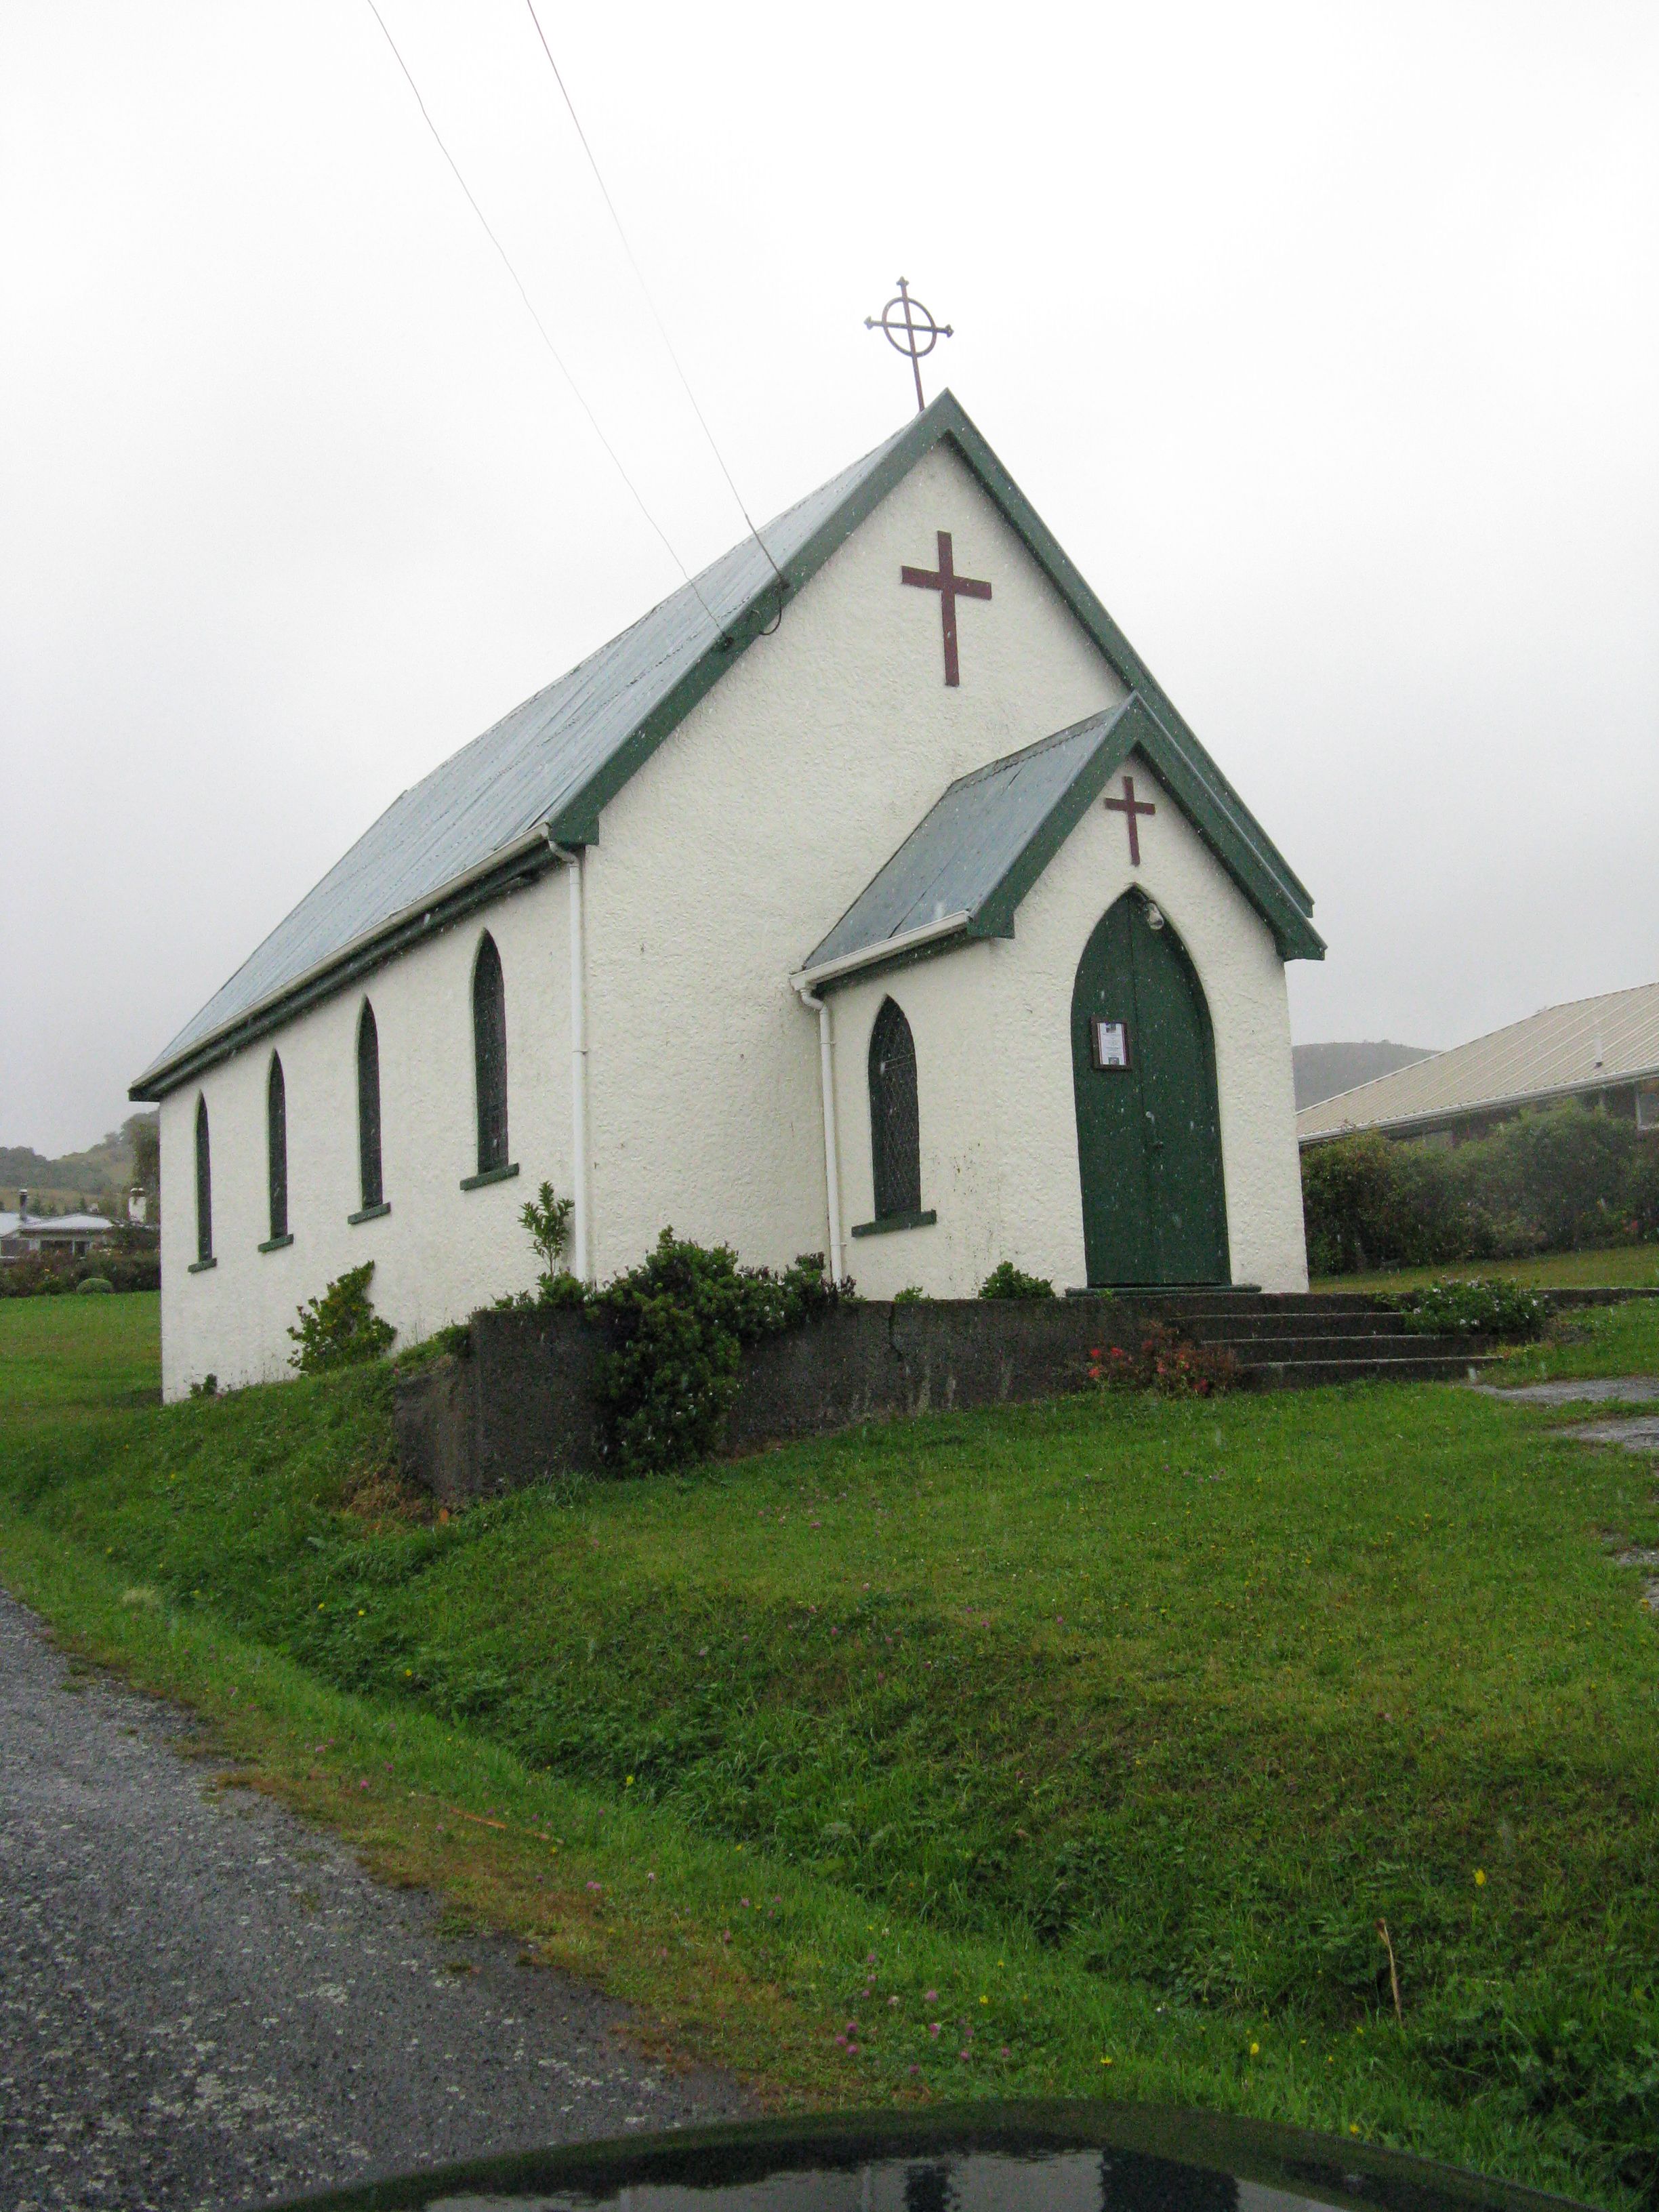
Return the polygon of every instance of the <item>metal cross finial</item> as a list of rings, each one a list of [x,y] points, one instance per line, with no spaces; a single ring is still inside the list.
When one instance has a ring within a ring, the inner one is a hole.
[[[911,360],[919,414],[926,410],[919,362],[933,350],[939,337],[953,336],[951,326],[937,325],[929,310],[909,295],[906,280],[900,276],[897,295],[886,304],[879,319],[866,317],[866,329],[881,329],[892,346]],[[893,320],[895,310],[900,310],[899,319]]]

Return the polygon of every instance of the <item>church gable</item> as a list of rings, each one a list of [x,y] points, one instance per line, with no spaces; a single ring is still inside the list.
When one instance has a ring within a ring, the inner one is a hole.
[[[945,950],[952,940],[1012,937],[1018,905],[1109,780],[1137,753],[1154,767],[1170,803],[1176,803],[1273,931],[1280,957],[1317,957],[1323,946],[1235,823],[1224,788],[1218,789],[1137,695],[1127,702],[955,781],[806,959],[802,979],[813,983],[926,948]],[[1126,774],[1121,792],[1103,800],[1107,809],[1124,814],[1130,857],[1139,865],[1139,817],[1154,811]]]
[[[1170,751],[1169,779],[1226,863],[1248,867],[1272,903],[1274,934],[1287,953],[1318,957],[1310,898],[949,392],[895,436],[810,496],[741,544],[616,640],[513,713],[400,798],[169,1045],[131,1090],[134,1098],[157,1098],[372,969],[558,863],[558,850],[599,844],[607,807],[758,641],[790,629],[790,611],[843,548],[856,556],[885,536],[877,514],[909,479],[966,476],[1003,538],[1018,546],[1109,675],[1104,696],[1133,691]],[[981,668],[1012,696],[1020,641],[1007,620],[1010,563],[1002,562],[1003,590],[975,536],[947,514],[909,530],[873,576],[872,621],[905,668],[919,674],[925,651],[933,683],[947,694],[972,691]],[[996,729],[994,716],[945,764],[947,775],[1029,734],[1029,720]]]

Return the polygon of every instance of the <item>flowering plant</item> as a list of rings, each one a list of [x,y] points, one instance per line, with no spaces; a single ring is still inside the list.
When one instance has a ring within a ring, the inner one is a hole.
[[[1149,1391],[1170,1398],[1206,1398],[1242,1387],[1245,1376],[1235,1355],[1224,1347],[1197,1345],[1163,1322],[1147,1323],[1138,1350],[1133,1352],[1117,1346],[1096,1348],[1088,1355],[1087,1380],[1096,1389]]]

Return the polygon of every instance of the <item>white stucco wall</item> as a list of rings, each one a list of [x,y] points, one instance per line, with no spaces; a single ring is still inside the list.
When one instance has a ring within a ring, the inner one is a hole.
[[[1307,1287],[1294,1115],[1290,1027],[1283,968],[1269,931],[1139,757],[1130,763],[1138,799],[1152,799],[1158,815],[1139,823],[1142,866],[1130,866],[1124,822],[1097,799],[1018,910],[1015,939],[980,943],[832,990],[840,1154],[849,1227],[874,1214],[867,1078],[868,1041],[882,1000],[890,994],[910,1020],[917,1052],[923,1207],[938,1211],[938,1225],[850,1240],[849,1264],[866,1294],[881,1297],[914,1283],[933,1295],[969,1296],[1002,1258],[1066,1289],[1086,1282],[1070,1033],[1075,970],[1093,928],[1115,899],[1133,885],[1153,898],[1182,939],[1206,994],[1214,1039],[1232,1280],[1281,1291]]]
[[[816,1024],[787,981],[953,778],[1122,700],[1123,687],[1000,513],[953,453],[938,449],[915,469],[607,807],[586,870],[592,1268],[602,1279],[637,1260],[664,1225],[775,1265],[828,1243]],[[283,1374],[295,1306],[364,1257],[377,1261],[372,1296],[406,1342],[534,1278],[517,1210],[544,1176],[571,1191],[567,885],[562,871],[379,971],[367,985],[379,1020],[387,1218],[358,1226],[354,1038],[362,990],[348,990],[164,1102],[164,1378],[172,1396],[210,1370],[225,1385]],[[937,1230],[849,1243],[848,1262],[872,1294],[914,1282],[937,1294],[967,1292],[1004,1255],[1069,1285],[1084,1273],[1068,1049],[1072,975],[1088,932],[1129,877],[1121,820],[1094,809],[1022,907],[1016,938],[907,969],[894,991],[912,1017],[921,1066],[925,1203],[939,1209]],[[1304,1281],[1284,980],[1267,928],[1162,797],[1139,877],[1181,931],[1209,995],[1216,1036],[1234,1275],[1283,1287]],[[480,1192],[458,1188],[475,1164],[470,973],[486,920],[501,951],[507,1005],[511,1146],[521,1177]],[[863,1048],[884,987],[855,986],[836,994],[846,1226],[871,1214]],[[290,1249],[260,1255],[266,1231],[264,1089],[270,1050],[282,1051],[289,1097]],[[901,565],[934,567],[939,530],[951,531],[957,574],[991,580],[991,602],[960,601],[961,684],[944,686],[939,596],[900,584]],[[212,1117],[216,1269],[193,1276],[192,1131],[198,1086]]]
[[[757,642],[608,808],[588,863],[590,1054],[596,1268],[604,1275],[635,1260],[666,1222],[684,1234],[737,1243],[746,1259],[777,1263],[827,1243],[816,1024],[786,981],[954,777],[1123,699],[1124,688],[971,473],[947,450],[922,462],[825,566],[786,614],[776,635]],[[951,531],[957,574],[991,580],[991,602],[959,601],[960,688],[945,687],[939,596],[899,583],[902,564],[934,568],[939,530]]]
[[[537,1266],[516,1214],[543,1178],[571,1188],[567,886],[562,870],[463,922],[171,1095],[161,1103],[163,1392],[175,1398],[210,1371],[223,1388],[285,1375],[296,1307],[346,1270],[373,1259],[372,1299],[409,1343],[507,1291],[532,1285]],[[472,1192],[459,1187],[477,1164],[471,1000],[473,960],[487,926],[502,958],[507,1032],[509,1149],[520,1176]],[[347,1218],[361,1208],[356,1109],[356,1028],[364,996],[374,1005],[381,1073],[383,1188],[391,1213],[353,1226]],[[286,1088],[290,1246],[269,1254],[264,1090],[271,1051],[281,1053]],[[211,1139],[215,1268],[195,1274],[194,1121],[198,1094],[207,1099]]]

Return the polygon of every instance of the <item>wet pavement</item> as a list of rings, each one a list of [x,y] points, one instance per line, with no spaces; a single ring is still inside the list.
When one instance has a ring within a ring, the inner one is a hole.
[[[0,2212],[233,2207],[490,2153],[753,2115],[756,2106],[734,2080],[710,2071],[678,2073],[629,2046],[627,2008],[550,1971],[521,1963],[517,1942],[447,1933],[436,1899],[377,1885],[342,1845],[252,1791],[215,1790],[210,1769],[179,1755],[201,1741],[186,1714],[67,1665],[27,1611],[0,1593]]]

